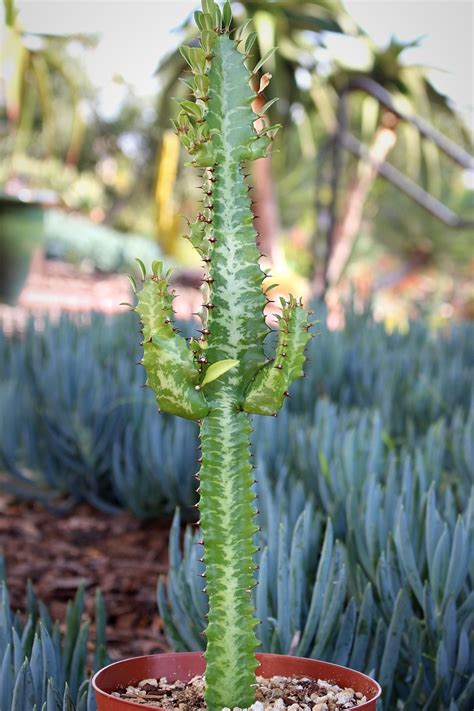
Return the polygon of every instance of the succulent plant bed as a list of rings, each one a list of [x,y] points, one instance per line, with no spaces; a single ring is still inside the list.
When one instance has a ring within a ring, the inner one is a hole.
[[[194,504],[196,499],[194,474],[197,470],[197,428],[193,423],[155,413],[152,393],[143,387],[144,373],[135,364],[140,356],[136,341],[136,324],[129,313],[109,319],[95,314],[85,326],[64,315],[57,323],[47,322],[39,332],[29,320],[22,335],[9,336],[4,323],[0,330],[0,470],[6,472],[0,488],[47,500],[85,500],[104,509],[128,508],[137,518],[151,518]],[[356,314],[348,308],[345,331],[327,332],[325,325],[325,311],[321,305],[315,305],[320,335],[310,343],[304,385],[295,384],[279,418],[256,419],[256,456],[279,473],[287,467],[290,475],[305,479],[310,488],[317,487],[329,513],[346,484],[325,475],[341,469],[335,458],[346,458],[346,432],[357,429],[377,410],[379,450],[397,452],[402,445],[414,450],[422,436],[443,419],[443,429],[454,422],[457,430],[468,418],[474,374],[474,324],[454,324],[447,332],[432,333],[424,322],[412,323],[408,334],[387,333],[381,324],[376,324],[370,313]],[[434,438],[462,458],[471,456],[445,432]],[[186,335],[196,335],[196,323],[181,323],[179,327]],[[357,441],[372,438],[370,430],[357,434]],[[350,416],[351,407],[361,412]],[[356,441],[357,448],[368,446]],[[380,460],[380,471],[387,466]]]

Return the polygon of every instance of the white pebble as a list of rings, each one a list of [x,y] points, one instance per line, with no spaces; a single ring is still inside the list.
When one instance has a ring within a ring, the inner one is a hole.
[[[324,680],[318,679],[317,682],[319,686],[325,689],[330,690],[334,690],[334,685]]]
[[[344,704],[348,702],[352,699],[353,694],[347,691],[342,691],[336,694],[336,701],[340,704]]]

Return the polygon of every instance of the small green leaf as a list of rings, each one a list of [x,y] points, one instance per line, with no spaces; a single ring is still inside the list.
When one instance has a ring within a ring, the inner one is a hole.
[[[248,54],[252,48],[257,38],[257,32],[251,32],[246,39],[245,44],[245,53]]]
[[[278,101],[278,97],[272,99],[265,103],[265,104],[259,112],[259,115],[262,116],[267,112],[270,107]]]
[[[207,384],[219,378],[228,371],[232,368],[239,364],[239,360],[229,359],[225,359],[217,362],[210,365],[207,370],[204,378],[200,386],[202,388]]]
[[[231,6],[228,0],[226,0],[226,1],[223,7],[223,20],[225,29],[228,30],[230,26],[232,19],[232,11]]]
[[[283,126],[280,124],[274,124],[272,125],[264,128],[259,132],[259,136],[262,136],[269,133],[274,131],[276,133]]]
[[[188,114],[198,119],[202,119],[202,114],[201,110],[198,105],[190,101],[186,100],[178,101],[182,109]]]
[[[181,54],[187,63],[191,66],[191,61],[190,50],[191,48],[186,45],[182,45],[178,48]]]
[[[177,125],[181,130],[181,131],[185,132],[192,128],[192,125],[187,114],[183,111],[180,111],[177,117],[176,121]]]
[[[140,258],[136,258],[136,261],[139,266],[140,270],[142,274],[142,278],[145,279],[146,277],[146,268],[144,263]]]
[[[265,54],[257,64],[253,70],[253,73],[256,74],[267,61],[273,56],[276,51],[277,48],[275,47],[265,53]]]
[[[132,287],[133,290],[136,294],[137,288],[137,286],[135,278],[134,279],[133,275],[127,275]]]
[[[245,21],[243,25],[239,28],[238,35],[238,40],[241,41],[248,27],[253,23],[253,19],[251,18]]]
[[[198,342],[192,337],[191,337],[189,341],[189,346],[191,350],[195,353],[198,353],[200,350],[200,346]]]
[[[202,0],[202,6],[203,12],[213,16],[216,6],[214,0]]]
[[[202,31],[211,31],[215,36],[214,30],[214,26],[213,19],[211,15],[207,13],[204,13],[202,19],[202,25],[203,23]]]
[[[209,88],[209,81],[207,76],[199,74],[195,76],[195,84],[196,90],[200,97],[207,96]]]
[[[156,278],[160,278],[162,273],[163,264],[162,262],[158,260],[154,260],[152,263],[152,270],[153,274]]]
[[[203,49],[198,47],[191,47],[184,45],[180,47],[180,51],[182,55],[192,70],[198,73],[203,73],[205,70],[205,66],[206,58],[205,53]]]
[[[211,29],[207,29],[202,31],[201,36],[201,44],[204,51],[207,55],[211,55],[212,49],[213,44],[216,37],[216,33]]]
[[[215,29],[220,30],[221,28],[222,16],[220,8],[217,4],[214,4],[214,10],[212,14]]]
[[[200,31],[204,28],[203,23],[203,13],[200,11],[196,11],[194,14],[194,21]]]

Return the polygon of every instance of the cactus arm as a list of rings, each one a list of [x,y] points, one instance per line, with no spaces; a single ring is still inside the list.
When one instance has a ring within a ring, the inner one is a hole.
[[[161,263],[154,263],[154,276],[144,282],[143,287],[137,294],[138,302],[136,308],[143,325],[143,347],[144,353],[142,363],[146,369],[147,377],[146,384],[153,390],[161,411],[198,421],[208,413],[209,407],[204,394],[199,389],[200,373],[192,352],[184,339],[175,332],[172,320],[173,313],[172,302],[173,298],[168,289],[166,278],[161,275]]]
[[[311,337],[309,330],[311,325],[308,321],[308,314],[292,296],[287,303],[282,301],[282,313],[279,320],[279,330],[275,358],[267,363],[257,374],[247,390],[243,408],[246,412],[263,415],[275,415],[282,405],[291,383],[303,375],[303,367],[305,359],[305,348]]]

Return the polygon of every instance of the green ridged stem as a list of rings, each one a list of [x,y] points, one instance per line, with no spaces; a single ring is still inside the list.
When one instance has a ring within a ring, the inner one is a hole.
[[[253,541],[256,531],[252,468],[249,462],[249,452],[251,427],[248,415],[238,410],[232,382],[219,389],[209,416],[203,421],[201,432],[202,460],[200,475],[200,524],[204,540],[207,590],[210,602],[206,635],[207,639],[206,700],[209,709],[215,710],[238,705],[242,708],[250,706],[254,700],[252,685],[255,681],[255,648],[259,645],[254,630],[256,623],[250,591],[255,584],[254,576],[255,570],[254,555],[257,549]]]
[[[250,452],[251,414],[277,414],[291,383],[302,374],[304,350],[310,337],[307,315],[294,297],[283,303],[278,344],[273,359],[266,356],[264,342],[269,332],[263,313],[267,301],[261,286],[265,275],[260,268],[248,186],[244,174],[245,162],[264,157],[275,132],[266,127],[257,134],[252,103],[256,96],[250,85],[251,76],[239,42],[230,37],[231,11],[227,2],[222,11],[213,0],[202,0],[203,12],[194,14],[200,31],[201,47],[182,47],[182,53],[194,75],[187,83],[195,99],[180,101],[181,110],[173,125],[191,157],[190,165],[203,171],[203,207],[187,236],[204,261],[202,337],[187,344],[173,329],[172,299],[160,264],[154,264],[152,279],[145,279],[139,292],[137,309],[143,324],[144,365],[147,372],[147,384],[152,388],[162,411],[199,421],[202,451],[199,493],[209,609],[206,656],[206,703],[209,711],[219,711],[224,707],[249,707],[254,700],[257,637],[251,590],[255,583],[255,500]]]

